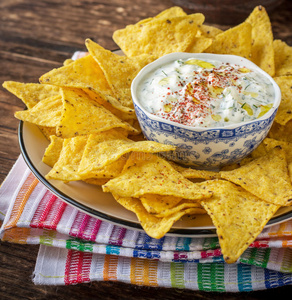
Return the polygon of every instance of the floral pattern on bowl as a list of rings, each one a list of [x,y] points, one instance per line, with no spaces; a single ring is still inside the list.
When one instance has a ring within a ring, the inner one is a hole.
[[[158,121],[152,120],[135,104],[135,110],[143,133],[147,139],[166,144],[176,145],[177,150],[167,154],[167,158],[182,164],[202,168],[216,168],[239,161],[252,152],[261,142],[266,136],[273,122],[277,110],[267,119],[254,121],[251,123],[242,125],[233,129],[226,129],[222,128],[205,130],[199,132],[190,130],[186,128],[181,128],[176,125],[165,123],[164,120]]]

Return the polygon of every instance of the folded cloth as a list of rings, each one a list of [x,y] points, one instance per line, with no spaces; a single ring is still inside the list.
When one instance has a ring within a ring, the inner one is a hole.
[[[33,279],[34,284],[61,285],[74,284],[99,280],[109,280],[148,286],[186,288],[196,290],[230,292],[262,290],[292,284],[292,220],[265,229],[238,260],[236,264],[229,265],[225,263],[222,257],[217,237],[203,238],[193,238],[170,236],[166,236],[158,240],[151,238],[143,231],[125,228],[93,217],[64,202],[49,191],[43,184],[39,182],[27,167],[21,155],[0,188],[0,218],[3,222],[0,232],[1,239],[8,242],[28,244],[41,244],[36,263]]]

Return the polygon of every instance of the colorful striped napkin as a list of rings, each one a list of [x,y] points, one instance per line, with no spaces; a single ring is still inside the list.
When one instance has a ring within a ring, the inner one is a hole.
[[[15,243],[28,244],[39,244],[40,248],[36,263],[33,279],[34,284],[51,285],[66,285],[94,281],[109,280],[148,286],[184,288],[206,291],[234,292],[262,290],[292,284],[292,220],[265,229],[254,243],[245,251],[236,264],[229,265],[224,263],[217,238],[191,238],[167,236],[158,240],[149,237],[143,231],[127,229],[92,217],[67,204],[47,190],[34,176],[27,167],[21,155],[0,188],[0,217],[3,221],[0,234],[2,240]]]

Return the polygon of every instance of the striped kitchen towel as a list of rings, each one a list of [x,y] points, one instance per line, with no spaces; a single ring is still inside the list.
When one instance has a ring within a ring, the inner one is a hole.
[[[36,179],[20,156],[0,189],[0,217],[3,221],[0,233],[2,240],[15,243],[32,244],[39,244],[40,248],[35,268],[33,280],[35,284],[65,285],[100,280],[109,280],[148,286],[186,288],[195,290],[229,292],[262,290],[292,284],[292,220],[265,229],[243,254],[236,264],[229,265],[225,263],[222,257],[217,237],[201,238],[192,238],[168,236],[158,240],[149,237],[145,232],[126,228],[92,217],[67,204],[47,190],[45,186]]]

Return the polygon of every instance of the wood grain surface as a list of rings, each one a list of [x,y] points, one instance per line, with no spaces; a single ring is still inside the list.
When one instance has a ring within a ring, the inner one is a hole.
[[[69,0],[65,1],[57,0],[0,0],[0,82],[11,80],[23,82],[37,82],[40,76],[54,67],[58,67],[77,50],[85,50],[84,39],[91,38],[107,49],[113,50],[117,48],[112,39],[112,33],[118,29],[147,17],[152,16],[174,5],[170,0],[120,0],[80,1]],[[268,296],[276,298],[287,297],[287,293],[292,293],[292,286],[271,290],[240,294],[196,292],[188,290],[157,288],[140,287],[117,282],[96,282],[71,286],[34,286],[31,279],[39,246],[31,245],[22,245],[0,242],[0,299],[147,299],[267,299]],[[14,112],[24,108],[24,103],[0,87],[0,183],[4,180],[20,153],[17,134],[18,122],[14,117]],[[292,45],[292,2],[287,0],[270,14],[275,38],[279,38]],[[228,25],[217,25],[222,29],[227,29]]]

